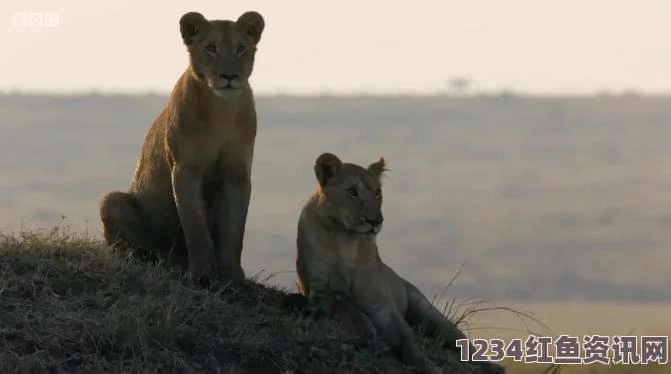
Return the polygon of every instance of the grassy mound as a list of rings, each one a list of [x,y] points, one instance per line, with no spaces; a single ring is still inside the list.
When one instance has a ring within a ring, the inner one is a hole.
[[[218,291],[194,289],[188,281],[169,269],[138,263],[113,255],[105,245],[84,236],[70,234],[62,230],[50,232],[32,232],[0,236],[0,373],[102,373],[106,372],[161,373],[393,373],[409,372],[381,342],[364,342],[347,333],[333,321],[308,319],[281,307],[283,291],[262,285],[256,293],[222,286]],[[447,372],[469,373],[474,371],[465,367],[454,369],[458,359],[432,347],[424,346],[431,358],[444,366]]]
[[[222,286],[217,291],[196,289],[174,270],[135,262],[113,255],[108,247],[84,235],[74,235],[61,228],[49,232],[25,232],[17,234],[0,234],[0,373],[359,373],[405,373],[411,371],[397,360],[383,343],[363,341],[350,334],[334,321],[307,318],[280,306],[287,292],[262,284],[253,292]],[[598,365],[561,367],[508,362],[509,373],[556,373],[560,371],[574,373],[664,373],[666,365]],[[448,373],[475,373],[474,368],[467,368],[451,354],[423,342],[423,350]],[[492,309],[475,303],[460,310],[449,310],[447,314],[462,323],[477,311]],[[534,320],[531,316],[519,313],[521,319]]]

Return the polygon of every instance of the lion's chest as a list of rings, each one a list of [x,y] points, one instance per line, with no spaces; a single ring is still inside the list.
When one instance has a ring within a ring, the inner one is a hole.
[[[197,158],[198,171],[203,197],[207,206],[213,204],[217,195],[224,186],[227,181],[234,182],[250,177],[254,144],[241,137],[230,124],[224,123],[217,128],[211,129],[199,139],[198,148],[194,150]]]
[[[370,248],[371,243],[364,242],[359,240],[353,240],[349,238],[338,238],[336,246],[337,247],[336,251],[340,261],[343,264],[354,272],[369,268],[375,264],[377,260],[376,256],[374,255],[375,251]]]
[[[358,242],[354,241],[350,241],[343,238],[337,238],[336,247],[336,251],[337,255],[342,263],[348,268],[356,268],[357,264],[357,261],[360,256],[360,246]]]
[[[249,171],[253,155],[254,140],[245,135],[234,123],[223,121],[221,123],[215,124],[209,127],[207,132],[203,134],[199,142],[198,157],[202,166],[202,175],[206,181],[214,181],[222,179],[226,176],[238,177],[247,175]]]

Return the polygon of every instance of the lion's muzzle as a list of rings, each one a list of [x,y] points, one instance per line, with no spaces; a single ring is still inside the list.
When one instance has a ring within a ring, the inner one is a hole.
[[[241,74],[237,73],[218,73],[217,90],[236,89],[240,89],[242,86],[242,81]]]

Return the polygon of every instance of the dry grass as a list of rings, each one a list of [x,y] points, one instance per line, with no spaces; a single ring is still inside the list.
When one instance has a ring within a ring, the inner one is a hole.
[[[308,319],[280,306],[286,292],[270,287],[262,287],[252,293],[225,286],[215,290],[195,289],[174,270],[150,266],[114,256],[106,247],[84,235],[74,235],[60,228],[50,232],[35,231],[0,235],[0,321],[0,373],[92,373],[115,372],[148,373],[397,373],[406,371],[382,344],[362,342],[342,331],[334,321]],[[435,352],[434,359],[447,365],[458,358]]]
[[[309,319],[282,307],[281,303],[287,292],[268,286],[260,286],[256,292],[245,292],[226,285],[214,290],[193,289],[189,282],[173,270],[138,263],[112,255],[107,247],[85,235],[73,234],[62,228],[50,232],[36,231],[0,235],[0,348],[0,373],[7,373],[370,373],[399,373],[407,371],[381,342],[364,342],[344,332],[335,321]],[[458,363],[457,358],[424,343],[424,348],[436,362],[442,363],[447,372],[465,373],[474,372]],[[472,313],[491,308],[471,301],[446,311],[464,324]],[[547,370],[540,365],[511,365],[510,373],[539,373]],[[632,366],[626,371],[619,369],[613,373],[643,373],[641,366]],[[663,373],[648,364],[645,373]],[[572,373],[601,373],[605,367],[600,371],[568,371]],[[513,310],[523,319],[532,318]]]

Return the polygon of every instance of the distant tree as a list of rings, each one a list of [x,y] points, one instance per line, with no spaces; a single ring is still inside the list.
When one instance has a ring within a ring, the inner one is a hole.
[[[470,86],[472,82],[470,77],[464,76],[454,76],[449,81],[449,86],[451,87],[452,91],[459,95],[463,94],[467,91]]]

